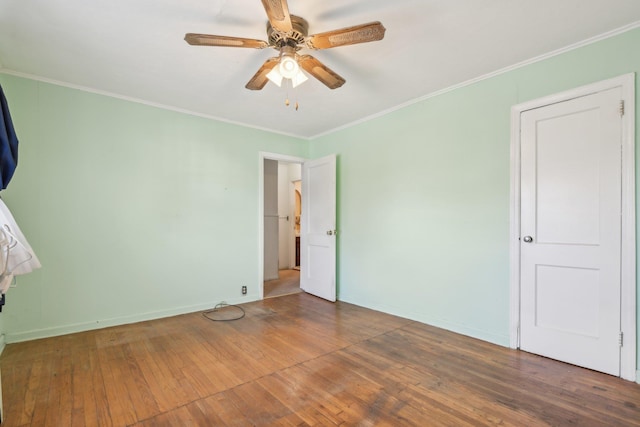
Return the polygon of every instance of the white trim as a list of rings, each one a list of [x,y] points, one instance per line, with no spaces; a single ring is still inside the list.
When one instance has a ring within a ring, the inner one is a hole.
[[[6,346],[6,339],[5,334],[1,334],[0,337],[0,356],[4,350]],[[1,388],[1,384],[0,382],[0,386]]]
[[[275,153],[265,152],[260,151],[258,155],[258,218],[258,281],[256,285],[258,290],[258,299],[264,299],[264,159],[274,160],[282,162],[303,164],[307,159],[300,157]]]
[[[638,21],[627,25],[561,48],[520,62],[474,78],[465,81],[408,101],[377,113],[309,137],[307,139],[312,140],[376,119],[417,103],[475,84],[481,81],[489,79],[551,58],[598,42],[624,33],[640,27],[640,21]]]
[[[621,77],[619,83],[622,89],[625,111],[623,119],[622,140],[622,201],[621,224],[622,231],[621,254],[621,330],[624,334],[624,343],[621,353],[621,377],[632,381],[637,378],[636,374],[637,364],[637,329],[636,316],[637,310],[636,231],[636,193],[635,182],[636,178],[635,163],[635,123],[636,119],[635,104],[635,74],[631,73]]]
[[[21,77],[52,84],[111,97],[167,110],[223,122],[282,135],[298,138],[309,141],[358,125],[392,113],[412,105],[456,90],[506,73],[598,42],[622,34],[640,27],[640,21],[638,21],[558,49],[482,75],[408,101],[369,116],[317,134],[309,136],[297,135],[226,119],[162,104],[158,104],[140,99],[78,85],[4,68],[0,65],[0,73]]]
[[[505,346],[508,338],[505,334],[500,334],[484,329],[476,328],[467,324],[456,323],[438,316],[433,316],[432,313],[421,310],[408,310],[403,306],[391,305],[377,301],[362,298],[358,295],[345,294],[341,292],[338,301],[343,302],[393,315],[402,318],[421,323],[484,341],[501,346]]]
[[[519,348],[520,343],[519,338],[520,312],[520,289],[519,285],[520,275],[520,245],[519,241],[520,231],[520,188],[521,184],[520,179],[520,115],[522,111],[517,105],[511,108],[511,136],[510,159],[510,230],[509,234],[510,272],[510,312],[509,343],[510,347],[514,349]]]
[[[7,333],[7,343],[14,343],[75,333],[140,322],[191,313],[195,313],[213,308],[219,301],[186,306],[164,310],[155,311],[127,316],[123,316],[86,322],[65,325],[49,328],[37,329],[16,333]],[[223,300],[229,304],[237,304],[251,302],[256,300],[255,295],[241,297]]]
[[[621,88],[626,111],[622,121],[622,204],[621,281],[621,329],[624,334],[624,345],[621,350],[621,378],[632,381],[636,380],[636,285],[636,276],[635,157],[635,73],[630,73],[622,76],[583,86],[567,91],[513,106],[511,110],[511,171],[510,212],[510,348],[519,348],[519,337],[518,333],[520,310],[520,247],[519,243],[520,225],[520,115],[525,111],[611,89],[617,87]]]
[[[290,244],[288,258],[289,256],[288,262],[292,270],[295,266],[296,268],[295,261],[296,247],[295,224],[295,201],[296,203],[295,194],[295,182],[289,179],[288,182],[289,209],[289,215],[291,219],[291,223],[293,227],[289,226],[289,238]]]
[[[54,85],[117,99],[179,113],[207,119],[221,122],[275,134],[307,140],[308,138],[300,135],[279,131],[273,129],[257,126],[246,123],[197,112],[173,106],[153,102],[142,99],[101,90],[57,80],[12,70],[0,67],[0,73],[32,80]]]

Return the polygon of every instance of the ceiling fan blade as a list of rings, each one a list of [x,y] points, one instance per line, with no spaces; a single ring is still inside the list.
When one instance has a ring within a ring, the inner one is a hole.
[[[274,29],[279,32],[287,33],[293,30],[291,19],[288,8],[287,0],[262,0],[263,5],[267,14],[269,22]]]
[[[262,40],[233,37],[222,36],[205,34],[187,33],[184,39],[191,45],[210,46],[233,47],[264,49],[269,46],[267,42]]]
[[[386,28],[378,21],[317,34],[309,36],[307,40],[307,46],[312,49],[326,49],[341,46],[383,40]]]
[[[345,83],[345,79],[340,76],[332,70],[327,67],[314,57],[310,55],[303,55],[298,58],[298,63],[302,68],[321,82],[331,89],[335,89],[340,87]]]
[[[267,74],[279,63],[280,57],[275,57],[267,60],[261,67],[257,72],[245,86],[247,89],[254,90],[261,90],[265,86],[268,81]]]

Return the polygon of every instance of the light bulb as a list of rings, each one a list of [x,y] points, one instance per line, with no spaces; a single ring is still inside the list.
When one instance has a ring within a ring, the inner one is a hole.
[[[298,64],[294,58],[290,56],[283,56],[280,62],[279,67],[280,74],[285,78],[292,79],[297,73],[299,69]]]

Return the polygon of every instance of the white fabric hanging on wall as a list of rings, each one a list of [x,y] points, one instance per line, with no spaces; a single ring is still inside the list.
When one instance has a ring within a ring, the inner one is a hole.
[[[17,224],[10,211],[2,199],[0,199],[0,265],[1,273],[0,280],[3,284],[5,278],[9,275],[15,276],[29,273],[36,269],[41,267],[40,262]]]

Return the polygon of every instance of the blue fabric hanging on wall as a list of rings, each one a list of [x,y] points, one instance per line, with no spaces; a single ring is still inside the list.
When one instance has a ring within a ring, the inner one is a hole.
[[[14,173],[18,160],[18,140],[12,122],[5,96],[1,86],[0,87],[0,115],[2,116],[0,119],[0,190],[6,188]]]

